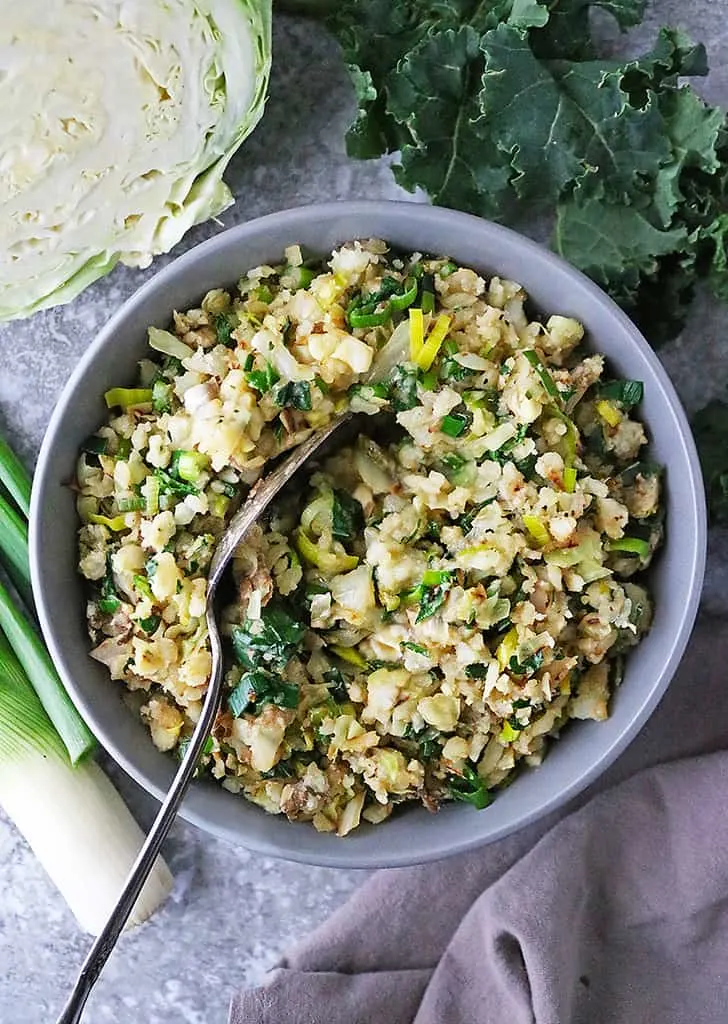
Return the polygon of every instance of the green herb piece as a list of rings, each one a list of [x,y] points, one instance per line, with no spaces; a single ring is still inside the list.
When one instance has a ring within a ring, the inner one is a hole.
[[[444,455],[441,460],[440,460],[450,475],[456,475],[466,465],[467,461],[463,456],[456,452],[451,452]]]
[[[300,690],[297,684],[287,683],[280,677],[262,669],[257,669],[245,673],[237,685],[227,697],[228,708],[236,719],[246,712],[257,714],[265,705],[270,704],[286,708],[296,708],[299,702]]]
[[[468,665],[465,670],[468,677],[474,679],[482,679],[486,678],[488,671],[488,666],[482,664],[474,663]]]
[[[463,769],[462,775],[449,775],[449,794],[452,799],[472,804],[477,809],[484,809],[492,803],[493,799],[484,782],[478,775],[476,771],[467,764]]]
[[[350,541],[360,534],[364,523],[363,509],[359,502],[344,491],[338,489],[333,491],[332,512],[332,534],[335,539],[343,541]]]
[[[415,600],[419,602],[419,610],[415,622],[418,623],[432,617],[444,604],[451,586],[452,577],[450,573],[446,571],[429,570],[424,573],[422,582],[418,587],[414,588]]]
[[[467,512],[460,516],[457,520],[457,524],[463,532],[463,534],[467,534],[472,529],[473,521],[477,516],[481,509],[491,504],[497,498],[493,497],[475,505]]]
[[[312,407],[311,389],[308,381],[289,381],[278,388],[274,396],[274,400],[277,406],[288,407],[303,411],[310,411]]]
[[[181,361],[176,357],[167,355],[163,360],[162,365],[162,373],[170,377],[177,377],[182,373],[183,369]]]
[[[445,279],[453,274],[457,269],[457,265],[451,261],[447,261],[439,267],[437,271],[438,275],[441,279]]]
[[[398,365],[393,369],[389,379],[389,390],[393,410],[396,412],[408,410],[420,404],[417,392],[418,374],[415,368],[403,365]]]
[[[428,652],[426,648],[414,642],[410,641],[406,641],[401,644],[402,647],[409,649],[418,654],[423,656],[427,656]]]
[[[439,374],[440,380],[445,381],[460,381],[465,379],[470,376],[473,376],[478,372],[470,368],[463,366],[451,355],[445,354],[440,361]]]
[[[160,414],[171,411],[172,405],[173,385],[160,378],[155,381],[152,387],[152,406],[154,411]]]
[[[514,654],[510,659],[508,665],[509,671],[516,676],[526,676],[534,674],[542,665],[544,660],[544,654],[542,650],[538,650],[524,659],[521,663]]]
[[[152,615],[138,621],[140,626],[148,635],[154,633],[157,629],[161,621],[161,617],[158,615]]]
[[[441,532],[442,524],[437,519],[428,519],[425,524],[422,536],[426,539],[435,541],[439,540]]]
[[[550,372],[544,365],[537,353],[533,350],[524,350],[523,354],[531,366],[535,369],[540,380],[548,396],[561,405],[562,399],[561,394]]]
[[[194,777],[198,777],[200,773],[202,765],[202,758],[211,754],[214,749],[214,741],[211,736],[206,739],[199,757],[198,763],[194,773]],[[191,737],[185,737],[179,741],[174,754],[181,763],[184,759],[191,743]]]
[[[110,564],[107,568],[107,572],[100,585],[100,596],[97,602],[98,607],[103,614],[112,614],[120,608],[121,602],[114,584]]]
[[[267,361],[263,370],[252,370],[246,373],[246,380],[251,387],[263,394],[267,393],[280,380],[280,376],[274,367]]]
[[[291,764],[286,760],[281,760],[269,771],[260,773],[262,779],[289,779],[295,777],[295,771]]]
[[[644,395],[644,382],[633,380],[615,380],[598,385],[598,398],[618,402],[627,410],[641,403]]]
[[[100,437],[96,435],[92,435],[85,440],[81,446],[81,450],[86,453],[97,455],[106,454],[109,446],[109,439],[106,437]]]
[[[298,651],[305,632],[305,626],[279,601],[273,600],[261,610],[261,618],[256,620],[246,619],[242,625],[233,626],[231,635],[233,648],[237,661],[244,667],[250,669],[264,668],[276,671],[281,671],[293,655]]]
[[[323,673],[323,678],[329,687],[329,691],[334,700],[341,703],[348,700],[349,696],[345,678],[343,674],[339,668],[333,667]]]
[[[236,314],[224,313],[220,313],[215,316],[214,321],[217,342],[230,348],[235,348],[237,343],[231,335],[238,325],[238,318]]]

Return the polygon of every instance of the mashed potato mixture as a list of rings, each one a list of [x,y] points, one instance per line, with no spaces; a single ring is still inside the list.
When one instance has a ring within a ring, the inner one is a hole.
[[[383,822],[398,803],[419,801],[432,811],[449,799],[486,807],[521,766],[538,764],[568,719],[604,719],[627,652],[650,626],[651,602],[640,577],[662,539],[659,468],[644,459],[646,433],[633,411],[643,398],[641,382],[610,378],[602,356],[583,347],[583,325],[565,315],[531,320],[520,284],[480,275],[445,258],[392,252],[380,239],[345,243],[325,261],[306,261],[298,246],[287,248],[282,264],[253,268],[233,291],[215,290],[164,328],[149,327],[150,350],[135,385],[106,392],[109,420],[86,443],[78,461],[79,569],[90,585],[87,615],[94,656],[121,682],[160,750],[183,753],[201,708],[211,666],[205,620],[206,571],[218,536],[268,462],[347,409],[367,415],[358,436],[300,474],[237,551],[222,620],[229,655],[224,702],[198,770],[268,810],[344,836],[362,821]]]

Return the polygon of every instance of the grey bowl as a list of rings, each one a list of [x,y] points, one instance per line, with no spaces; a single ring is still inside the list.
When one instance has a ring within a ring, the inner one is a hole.
[[[98,738],[118,763],[143,787],[160,799],[173,777],[174,762],[154,748],[145,729],[122,704],[119,686],[110,681],[104,668],[88,657],[83,588],[76,572],[76,512],[72,493],[64,484],[72,477],[79,444],[105,419],[103,392],[112,385],[130,383],[145,348],[147,324],[164,324],[173,308],[187,309],[210,288],[233,282],[249,267],[277,259],[285,246],[296,242],[322,255],[342,241],[357,237],[381,237],[404,249],[449,254],[466,265],[522,282],[538,310],[575,316],[586,324],[590,347],[607,355],[619,375],[645,381],[644,418],[650,430],[653,457],[667,466],[667,542],[650,575],[657,611],[652,631],[631,656],[608,721],[571,724],[539,769],[522,773],[487,810],[479,812],[466,805],[449,805],[433,816],[419,806],[403,809],[383,826],[364,826],[343,840],[269,814],[205,781],[194,784],[180,813],[207,832],[262,853],[315,864],[352,867],[398,866],[431,860],[485,844],[513,832],[564,803],[593,781],[629,745],[659,701],[679,664],[694,622],[704,573],[706,525],[702,480],[692,437],[677,396],[661,364],[632,323],[593,283],[543,248],[509,230],[457,212],[412,203],[343,202],[303,207],[264,217],[225,232],[191,250],[156,275],[116,312],[82,359],[65,388],[52,417],[42,446],[33,489],[30,541],[33,584],[44,635],[67,688]]]

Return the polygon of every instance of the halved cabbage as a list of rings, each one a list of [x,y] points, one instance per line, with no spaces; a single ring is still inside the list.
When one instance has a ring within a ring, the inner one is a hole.
[[[0,241],[0,320],[13,319],[69,300],[119,262],[145,268],[155,255],[170,250],[190,227],[220,213],[234,201],[221,176],[234,152],[258,121],[263,111],[271,58],[271,0],[45,0],[26,0],[18,4],[5,4],[0,29]]]

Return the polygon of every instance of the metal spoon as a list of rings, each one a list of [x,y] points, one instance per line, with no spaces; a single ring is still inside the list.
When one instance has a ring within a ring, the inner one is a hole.
[[[200,716],[183,759],[153,824],[132,868],[121,894],[103,929],[94,942],[82,966],[75,985],[56,1024],[78,1024],[89,996],[126,923],[175,818],[177,810],[194,775],[199,756],[214,724],[222,696],[223,662],[222,643],[213,607],[216,590],[236,548],[272,500],[301,467],[351,416],[347,413],[311,435],[296,448],[275,468],[256,483],[242,506],[219,539],[211,562],[207,590],[206,614],[212,658],[211,677]]]

